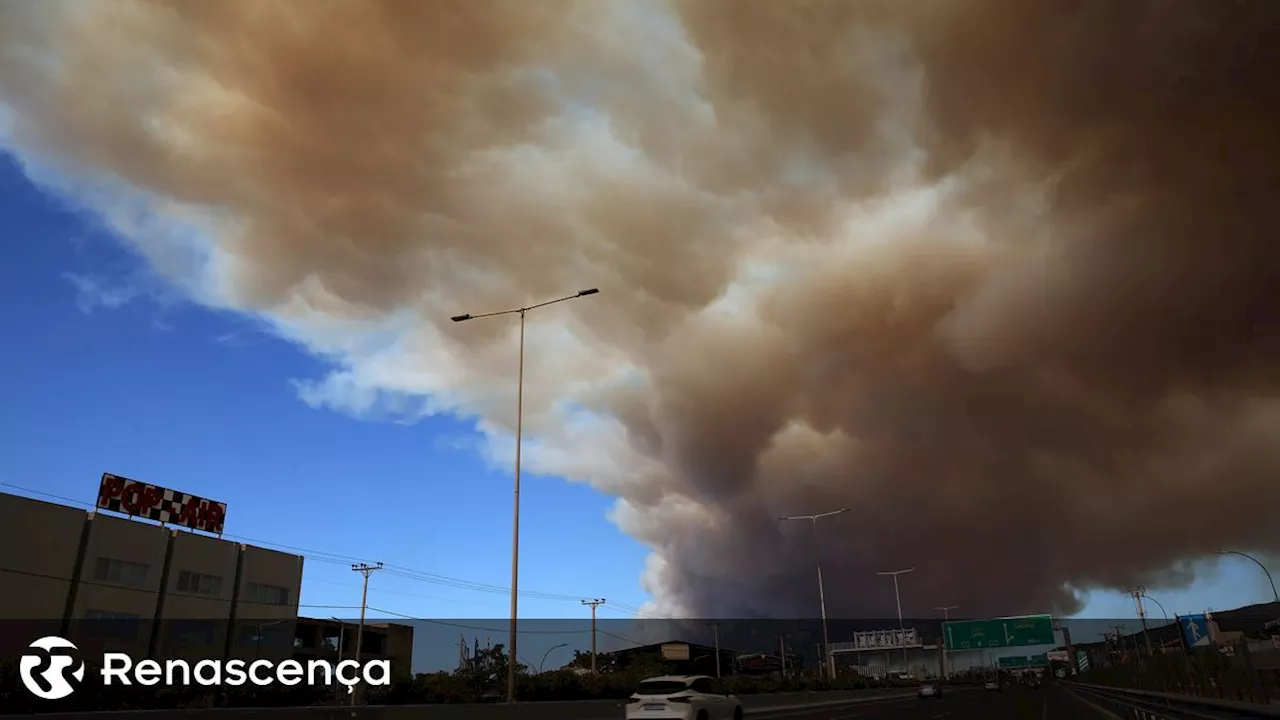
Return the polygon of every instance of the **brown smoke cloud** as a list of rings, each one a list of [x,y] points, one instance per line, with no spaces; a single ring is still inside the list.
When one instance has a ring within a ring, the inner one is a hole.
[[[602,295],[539,317],[530,337],[557,356],[528,400],[537,466],[620,496],[617,522],[656,551],[647,579],[663,610],[701,614],[811,614],[812,537],[779,525],[776,516],[852,507],[820,530],[833,614],[887,613],[891,600],[872,571],[917,565],[908,613],[947,603],[974,613],[1077,610],[1076,589],[1188,582],[1185,563],[1224,546],[1280,552],[1280,249],[1280,86],[1275,83],[1280,5],[1273,2],[893,2],[706,0],[673,3],[342,1],[296,3],[54,2],[0,4],[0,99],[15,110],[14,143],[44,160],[149,192],[180,218],[197,218],[217,250],[204,276],[220,303],[274,317],[310,346],[345,358],[346,372],[314,392],[341,408],[343,388],[437,396],[500,434],[510,425],[511,336],[501,324],[452,326],[447,317],[600,286]],[[394,349],[369,350],[357,337],[392,330]]]

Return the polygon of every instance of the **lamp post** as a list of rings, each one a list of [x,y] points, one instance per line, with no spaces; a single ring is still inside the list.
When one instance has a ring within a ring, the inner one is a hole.
[[[542,674],[545,662],[550,653],[559,648],[567,647],[567,643],[561,643],[549,648],[544,654],[538,666],[538,673]]]
[[[947,665],[946,639],[944,635],[940,640],[942,647],[942,679],[945,680],[948,678]],[[958,609],[959,606],[944,606],[933,609],[943,612],[944,616],[944,623],[949,621],[949,611],[953,609]]]
[[[1164,617],[1166,624],[1168,623],[1168,615],[1167,611],[1161,603],[1154,598],[1147,594],[1146,595],[1145,590],[1141,593],[1141,597],[1154,603],[1160,608]]]
[[[283,623],[288,622],[287,618],[268,622],[256,624],[255,643],[255,657],[259,660],[261,657],[261,647],[263,636],[262,628]]]
[[[507,704],[515,703],[518,652],[517,645],[518,579],[520,487],[521,476],[520,471],[522,440],[523,393],[524,377],[524,345],[526,318],[528,312],[546,306],[599,293],[597,288],[589,288],[574,294],[523,307],[477,314],[463,314],[450,317],[454,323],[489,317],[517,314],[520,318],[518,364],[516,433],[513,504],[511,578],[510,601],[510,618],[508,652]]]
[[[1277,592],[1276,585],[1267,567],[1260,561],[1251,555],[1238,551],[1222,549],[1218,551],[1218,555],[1236,555],[1250,560],[1259,566],[1266,576],[1272,588],[1274,601],[1280,604],[1280,593]]]
[[[887,576],[891,576],[893,579],[898,617],[901,631],[905,632],[901,607],[898,577],[903,574],[910,573],[916,569],[913,567],[894,571],[877,572],[876,575]],[[904,657],[904,663],[909,663],[906,646],[903,647]]]
[[[814,532],[815,558],[816,564],[822,626],[824,662],[828,667],[829,676],[833,679],[835,678],[835,669],[829,646],[825,597],[821,564],[820,544],[818,540],[818,520],[848,512],[850,508],[842,508],[837,510],[811,515],[786,516],[779,518],[779,521],[811,521]]]
[[[337,648],[337,659],[339,665],[342,660],[343,645],[345,632],[345,621],[331,615],[331,619],[339,623],[339,630]],[[341,682],[335,678],[334,691],[334,705],[336,706],[340,700],[339,689],[340,691]]]

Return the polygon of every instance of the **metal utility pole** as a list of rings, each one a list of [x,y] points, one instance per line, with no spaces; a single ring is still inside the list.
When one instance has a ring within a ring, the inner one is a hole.
[[[1154,655],[1153,645],[1150,637],[1144,609],[1142,599],[1145,594],[1145,588],[1140,586],[1130,592],[1135,601],[1146,646],[1149,655]]]
[[[782,669],[782,675],[785,679],[787,676],[787,662],[785,636],[779,635],[781,667]]]
[[[372,566],[363,563],[351,565],[351,569],[362,574],[363,578],[363,584],[360,617],[356,641],[355,655],[354,659],[357,664],[361,661],[362,641],[366,615],[368,583],[372,573],[383,568],[383,563],[379,562]],[[357,701],[354,692],[351,697],[353,706]]]
[[[712,623],[714,639],[716,675],[717,679],[721,678],[721,663],[720,654],[721,656],[718,628],[720,623]]]
[[[942,679],[948,678],[946,639],[945,634],[940,640],[939,644],[942,649],[941,661]],[[933,608],[944,613],[944,623],[949,621],[949,611],[953,609],[958,609],[959,606],[946,606]]]
[[[912,572],[916,568],[913,567],[895,571],[877,572],[876,575],[887,576],[891,576],[893,579],[898,617],[900,625],[900,630],[905,633],[900,598],[898,576],[904,574]],[[904,659],[904,663],[909,663],[907,648],[903,646]]]
[[[821,650],[829,675],[833,680],[836,676],[835,666],[830,650],[825,603],[825,597],[821,565],[820,543],[818,539],[818,526],[817,521],[822,518],[833,516],[848,512],[850,508],[842,508],[837,510],[824,513],[809,515],[785,516],[778,519],[782,521],[790,521],[807,520],[811,522],[814,530],[815,556],[821,614],[823,641]]]
[[[342,660],[343,645],[345,632],[345,622],[339,618],[330,616],[332,619],[339,623],[339,631],[337,647],[337,662],[340,664]],[[338,705],[340,697],[339,692],[341,683],[335,677],[334,688],[334,705]]]
[[[535,309],[581,297],[597,294],[598,288],[589,288],[574,294],[523,307],[477,314],[463,314],[450,317],[456,323],[475,319],[505,315],[518,314],[520,319],[518,362],[516,434],[513,504],[512,543],[512,576],[510,592],[510,617],[508,657],[507,704],[513,704],[515,700],[517,669],[518,583],[519,532],[523,399],[525,322],[527,313]]]
[[[1115,631],[1117,658],[1122,660],[1124,654],[1127,650],[1122,633],[1124,626],[1123,624],[1114,624],[1108,626]]]
[[[1280,603],[1280,592],[1277,592],[1276,585],[1267,567],[1260,561],[1251,555],[1237,551],[1224,549],[1218,551],[1218,555],[1236,555],[1250,560],[1259,566],[1267,577],[1273,592],[1273,597],[1275,602]]]
[[[1069,627],[1064,623],[1059,623],[1057,627],[1063,634],[1063,643],[1068,654],[1068,663],[1067,674],[1073,676],[1078,674],[1078,662],[1072,641]]]
[[[597,637],[596,629],[597,609],[599,605],[605,604],[606,600],[601,598],[590,600],[582,600],[581,603],[585,606],[589,606],[591,613],[591,671],[593,675],[597,673]]]

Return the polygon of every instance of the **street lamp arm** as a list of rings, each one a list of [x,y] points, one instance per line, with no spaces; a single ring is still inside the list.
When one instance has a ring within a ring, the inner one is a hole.
[[[1159,601],[1144,593],[1143,592],[1140,596],[1156,604],[1161,610],[1163,615],[1166,622],[1168,622],[1168,615],[1167,611]]]
[[[778,518],[779,521],[787,521],[806,520],[815,522],[820,519],[845,513],[850,511],[849,507],[823,513],[804,515],[783,516]]]
[[[527,306],[484,313],[455,315],[450,318],[454,322],[461,322],[474,319],[513,314],[522,314],[535,309],[581,297],[596,294],[600,291],[596,288],[589,288],[576,293]]]
[[[1251,555],[1239,551],[1229,550],[1220,550],[1218,554],[1225,555],[1237,555],[1250,560],[1256,564],[1264,572],[1270,584],[1273,591],[1273,596],[1276,602],[1280,602],[1280,592],[1277,592],[1276,585],[1267,567],[1259,560]]]

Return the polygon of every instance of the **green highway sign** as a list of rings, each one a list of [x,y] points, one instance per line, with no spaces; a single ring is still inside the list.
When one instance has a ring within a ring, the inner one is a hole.
[[[1047,654],[1028,656],[1010,656],[998,658],[998,667],[1007,669],[1024,668],[1044,668],[1049,666]]]
[[[945,647],[950,651],[1045,645],[1051,645],[1056,643],[1051,615],[1033,615],[1016,617],[943,622]]]

